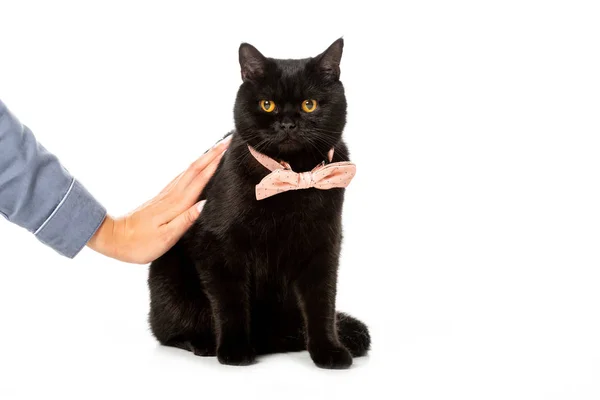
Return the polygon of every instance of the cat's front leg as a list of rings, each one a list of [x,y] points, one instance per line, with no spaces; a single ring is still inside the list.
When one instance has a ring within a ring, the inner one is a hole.
[[[210,268],[204,267],[201,276],[205,290],[210,300],[215,324],[215,331],[217,342],[217,356],[220,363],[230,365],[248,365],[253,363],[255,359],[255,353],[250,341],[250,311],[248,293],[248,272],[246,266],[240,263],[222,263],[216,263]]]
[[[295,289],[300,307],[304,317],[307,347],[311,357],[317,366],[324,368],[342,369],[351,367],[352,357],[349,351],[341,344],[337,334],[335,304],[337,277],[337,270],[338,256],[336,251],[324,250],[315,255],[308,264],[304,266],[301,274],[295,285]]]

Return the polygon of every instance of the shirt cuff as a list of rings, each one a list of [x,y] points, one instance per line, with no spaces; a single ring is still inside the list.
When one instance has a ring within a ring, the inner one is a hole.
[[[73,180],[69,189],[54,211],[35,233],[36,237],[42,242],[68,258],[74,258],[93,236],[106,217],[106,211],[78,181]]]

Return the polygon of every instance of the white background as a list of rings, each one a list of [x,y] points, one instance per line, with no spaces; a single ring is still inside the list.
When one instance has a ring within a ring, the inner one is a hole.
[[[187,398],[288,398],[517,399],[598,399],[600,395],[600,51],[600,14],[596,1],[408,2],[247,1],[243,2],[0,1],[0,97],[114,215],[125,213],[148,199],[233,126],[232,103],[240,80],[236,48],[246,40],[271,57],[296,58],[317,55],[339,36],[346,38],[341,77],[347,88],[349,118],[345,136],[360,171],[346,193],[344,250],[340,269],[338,306],[369,323],[374,343],[369,357],[357,360],[349,371],[323,371],[313,366],[307,353],[263,357],[254,367],[222,367],[217,361],[158,346],[147,329],[147,268],[108,260],[86,249],[73,261],[62,258],[23,230],[0,220],[0,399]]]

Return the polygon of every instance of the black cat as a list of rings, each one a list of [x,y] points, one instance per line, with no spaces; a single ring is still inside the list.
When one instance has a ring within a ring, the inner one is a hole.
[[[200,198],[206,198],[207,202],[198,221],[171,250],[151,264],[149,280],[151,295],[150,323],[153,333],[162,344],[186,349],[203,356],[216,356],[224,364],[245,365],[253,362],[256,354],[308,350],[316,365],[327,368],[348,368],[352,363],[352,356],[363,356],[371,346],[367,326],[352,317],[335,311],[337,272],[342,236],[341,220],[344,188],[321,190],[314,188],[288,191],[257,201],[255,186],[270,172],[249,153],[248,145],[276,160],[288,162],[295,172],[309,171],[324,161],[348,161],[348,150],[341,138],[346,119],[346,101],[343,86],[339,79],[343,40],[339,39],[317,57],[299,60],[281,60],[266,58],[250,44],[241,44],[239,51],[242,79],[234,107],[235,129],[230,147]],[[333,160],[328,160],[328,151],[334,147]]]

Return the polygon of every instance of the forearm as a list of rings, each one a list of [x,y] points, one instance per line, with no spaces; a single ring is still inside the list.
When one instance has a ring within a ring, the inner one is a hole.
[[[55,156],[38,143],[29,129],[21,124],[0,100],[0,213],[10,221],[32,232],[41,241],[65,256],[72,258],[82,249],[96,231],[106,216],[106,211],[80,183],[72,177]]]

